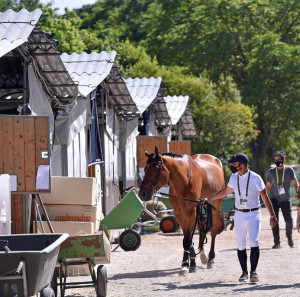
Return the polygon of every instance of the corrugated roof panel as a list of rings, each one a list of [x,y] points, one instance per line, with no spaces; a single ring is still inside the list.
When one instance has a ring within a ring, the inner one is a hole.
[[[78,83],[78,87],[79,91],[83,96],[87,96],[91,92],[109,75],[113,65],[116,56],[116,52],[112,51],[108,53],[104,51],[100,53],[92,52],[91,54],[83,53],[81,54],[73,53],[70,55],[64,53],[60,56],[73,80]]]
[[[0,12],[0,57],[1,57],[25,42],[26,42],[29,36],[35,27],[39,19],[42,14],[42,10],[37,9],[32,12],[22,8],[18,13],[10,9],[5,12]]]
[[[183,114],[186,108],[189,98],[189,96],[183,96],[179,95],[181,96],[168,96],[164,97],[164,99],[166,102],[167,109],[171,119],[172,125],[176,125],[180,118]]]
[[[59,101],[65,105],[72,104],[78,95],[78,90],[77,86],[72,79],[60,57],[60,53],[56,49],[56,41],[48,37],[41,29],[42,28],[36,27],[30,35],[27,42],[26,41],[26,46],[29,51],[29,53],[34,59],[37,63],[42,76],[44,77],[49,89],[51,90],[52,95],[59,99]]]
[[[152,77],[148,78],[144,77],[142,78],[129,78],[125,79],[126,84],[134,102],[135,102],[138,109],[141,114],[145,111],[152,102],[157,96],[161,84],[162,78],[160,77],[156,78]]]
[[[111,71],[109,76],[105,79],[103,87],[108,90],[108,106],[116,109],[118,116],[135,117],[141,115],[135,103],[132,98],[122,74],[119,69],[115,64]]]
[[[197,135],[194,122],[192,113],[191,109],[189,105],[187,105],[185,112],[184,112],[179,121],[179,125],[181,132],[184,137],[196,137]]]

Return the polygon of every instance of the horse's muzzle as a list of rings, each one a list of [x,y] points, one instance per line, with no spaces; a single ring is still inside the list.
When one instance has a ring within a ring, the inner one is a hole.
[[[152,197],[153,190],[151,189],[140,189],[138,194],[141,200],[144,201],[149,201]]]

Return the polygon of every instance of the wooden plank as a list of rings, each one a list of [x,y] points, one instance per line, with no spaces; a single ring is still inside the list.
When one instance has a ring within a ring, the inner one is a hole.
[[[25,119],[24,120],[24,130],[25,152],[25,166],[26,170],[25,175],[25,184],[26,192],[35,192],[36,190],[36,158],[35,153],[36,155],[35,144],[35,119],[33,118],[27,118]]]
[[[24,191],[26,190],[25,185],[25,154],[24,149],[25,151],[24,136],[24,118],[22,117],[15,117],[13,118],[14,124],[14,144],[13,148],[14,164],[14,170],[18,177],[18,185],[17,189],[19,192]]]
[[[3,168],[4,164],[4,157],[2,151],[3,153],[3,117],[0,117],[0,174],[4,173],[4,166]]]
[[[13,146],[14,148],[14,142],[13,144],[14,139],[13,122],[13,118],[9,117],[3,117],[3,157],[5,161],[4,164],[3,169],[3,173],[9,174],[13,174],[15,173],[14,168],[14,159],[13,155],[14,151]]]
[[[16,216],[15,211],[15,198],[14,200],[15,195],[13,193],[11,196],[11,232],[12,234],[16,234],[15,232],[16,228],[16,224],[15,220]]]
[[[169,144],[169,151],[173,153],[180,154],[184,154],[191,155],[191,142],[189,141],[171,141]]]
[[[23,232],[23,195],[21,194],[15,194],[14,197],[15,219],[14,217],[15,225],[15,234],[22,234]]]
[[[147,150],[149,154],[154,153],[155,147],[155,145],[158,149],[160,153],[168,152],[167,151],[167,137],[165,136],[138,136],[137,141],[137,157],[138,167],[144,167],[146,164],[147,158],[145,154],[146,149]]]
[[[48,118],[35,118],[35,126],[36,146],[36,154],[35,152],[36,158],[36,174],[39,165],[49,165],[49,158],[47,159],[41,159],[41,153],[40,155],[41,150],[48,150]],[[47,192],[50,190],[39,190],[37,191],[43,192]],[[50,180],[50,175],[49,178]]]

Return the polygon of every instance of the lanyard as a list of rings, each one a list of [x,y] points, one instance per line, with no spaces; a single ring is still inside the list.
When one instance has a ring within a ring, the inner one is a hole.
[[[249,171],[247,182],[246,193],[246,200],[248,196],[248,191],[250,176],[250,169]],[[239,183],[239,173],[237,176],[238,190],[240,198],[241,198],[241,195]]]
[[[285,170],[285,166],[283,164],[283,170],[282,181],[282,185],[284,182]],[[276,166],[276,172],[277,184],[279,184],[278,171]]]

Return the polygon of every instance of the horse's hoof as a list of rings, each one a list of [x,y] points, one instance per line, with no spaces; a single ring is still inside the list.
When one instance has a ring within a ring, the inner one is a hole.
[[[207,265],[207,269],[214,269],[215,267],[215,263],[211,262],[210,261]]]
[[[180,272],[179,275],[182,276],[187,276],[189,273],[189,268],[187,267],[183,267]]]
[[[206,265],[208,263],[208,259],[206,255],[204,254],[206,253],[200,253],[200,258],[203,265]]]
[[[189,273],[195,273],[197,270],[197,266],[193,266],[189,267]]]

